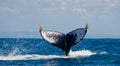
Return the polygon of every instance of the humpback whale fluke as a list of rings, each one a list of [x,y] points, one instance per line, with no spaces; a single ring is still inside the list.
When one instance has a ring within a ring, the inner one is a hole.
[[[73,46],[80,42],[84,37],[86,35],[88,27],[88,25],[87,23],[85,28],[79,28],[72,31],[66,34],[61,33],[59,32],[48,30],[43,30],[41,26],[39,32],[40,30],[40,34],[44,40],[45,40],[51,44],[61,49],[65,52],[66,56],[68,55],[71,48]]]

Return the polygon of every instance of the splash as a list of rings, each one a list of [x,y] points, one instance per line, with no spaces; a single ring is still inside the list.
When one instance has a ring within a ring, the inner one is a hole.
[[[61,58],[72,58],[85,57],[89,57],[89,56],[97,54],[96,52],[93,52],[89,50],[81,50],[77,51],[70,51],[70,52],[69,56],[59,55],[44,55],[34,54],[28,55],[30,54],[24,55],[17,55],[13,56],[15,55],[11,56],[13,55],[5,56],[0,56],[0,60],[35,60],[44,59],[48,59]]]
[[[12,56],[13,56],[17,54],[18,52],[19,54],[19,48],[16,48],[7,55]]]

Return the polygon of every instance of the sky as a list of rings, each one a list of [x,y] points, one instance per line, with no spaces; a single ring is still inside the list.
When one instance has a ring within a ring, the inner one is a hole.
[[[89,24],[89,28],[87,33],[87,37],[103,37],[108,38],[106,37],[115,38],[120,38],[120,0],[0,0],[0,32],[39,32],[40,25],[41,26],[46,30],[52,30],[64,33],[67,33],[77,28],[80,28],[85,27],[85,24]]]

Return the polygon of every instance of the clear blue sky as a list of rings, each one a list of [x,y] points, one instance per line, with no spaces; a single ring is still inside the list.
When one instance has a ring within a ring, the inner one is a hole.
[[[116,37],[120,38],[120,0],[0,0],[0,32],[37,32],[39,31],[39,27],[41,26],[45,29],[49,29],[61,32],[66,33],[72,30],[80,27],[84,27],[87,22],[89,25],[89,29],[87,35],[88,37],[92,35],[94,37],[98,37],[96,36],[101,35],[105,37]]]

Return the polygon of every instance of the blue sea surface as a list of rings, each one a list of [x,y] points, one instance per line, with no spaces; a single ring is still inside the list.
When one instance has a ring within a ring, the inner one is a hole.
[[[2,66],[6,66],[10,65],[15,66],[120,66],[120,39],[85,39],[73,47],[71,49],[69,56],[65,56],[65,53],[60,49],[56,47],[51,45],[42,39],[33,38],[29,39],[25,38],[0,38],[0,65]]]

